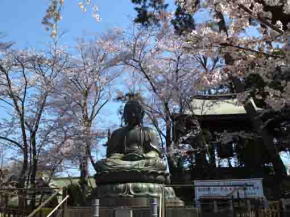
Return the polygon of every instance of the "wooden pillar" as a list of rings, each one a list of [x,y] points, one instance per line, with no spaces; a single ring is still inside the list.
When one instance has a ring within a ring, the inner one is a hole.
[[[213,202],[214,209],[214,213],[217,213],[218,212],[218,208],[217,201],[215,199]]]
[[[247,199],[246,201],[247,207],[247,209],[250,213],[251,209],[251,201]]]
[[[230,211],[231,211],[235,210],[233,208],[233,200],[231,198],[229,201],[229,207]]]

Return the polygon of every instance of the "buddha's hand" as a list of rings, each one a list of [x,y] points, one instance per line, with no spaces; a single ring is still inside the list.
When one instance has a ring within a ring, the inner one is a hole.
[[[144,154],[138,153],[129,153],[125,155],[124,156],[122,159],[122,160],[131,161],[136,161],[145,159],[145,158]]]
[[[144,154],[145,159],[146,158],[160,158],[158,152],[154,151],[151,151]]]
[[[124,155],[125,154],[116,153],[112,154],[109,158],[112,159],[122,159]]]

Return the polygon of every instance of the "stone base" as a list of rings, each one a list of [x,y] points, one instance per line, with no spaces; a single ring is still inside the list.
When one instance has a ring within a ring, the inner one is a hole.
[[[141,207],[150,207],[150,199],[152,198],[147,198],[143,197],[145,198],[101,198],[100,201],[100,206],[103,207],[110,207],[114,208],[119,207],[132,207],[136,208]],[[166,199],[165,202],[165,206],[168,207],[183,207],[185,203],[178,198],[173,198],[171,199]]]
[[[164,185],[155,183],[121,183],[119,184],[115,184],[99,185],[96,190],[97,193],[96,197],[100,199],[101,206],[109,207],[112,206],[124,206],[141,207],[145,207],[150,205],[150,198],[154,197],[156,198],[160,198],[164,191],[165,202],[167,206],[184,206],[184,202],[177,198],[174,191],[172,187],[164,187]]]
[[[114,208],[119,207],[146,207],[150,205],[150,199],[148,198],[100,198],[100,206],[103,207],[110,207]]]
[[[175,198],[169,199],[165,199],[165,206],[168,207],[184,207],[184,202],[180,199],[177,197]]]
[[[135,182],[133,183],[124,183],[114,184],[98,185],[97,189],[97,196],[98,198],[111,197],[124,197],[128,198],[145,197],[158,197],[163,193],[163,189],[164,189],[165,199],[176,198],[175,193],[172,187],[164,187],[164,185],[155,183],[149,183]]]

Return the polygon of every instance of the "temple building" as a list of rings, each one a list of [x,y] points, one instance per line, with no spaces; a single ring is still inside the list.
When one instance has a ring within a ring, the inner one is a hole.
[[[263,178],[263,186],[270,186],[277,179],[273,165],[273,160],[265,147],[262,137],[256,133],[252,122],[243,105],[239,104],[235,95],[231,94],[230,95],[196,96],[192,102],[192,110],[182,114],[176,114],[174,117],[174,123],[173,132],[175,144],[178,144],[180,152],[175,154],[178,162],[179,168],[173,168],[171,172],[173,176],[172,181],[176,183],[192,182],[193,180],[220,179],[232,179]],[[289,143],[289,121],[285,112],[265,112],[265,110],[258,107],[252,102],[257,113],[262,119],[267,126],[274,139],[273,144],[277,150],[277,154],[281,151],[288,151]],[[273,195],[265,190],[265,194]]]

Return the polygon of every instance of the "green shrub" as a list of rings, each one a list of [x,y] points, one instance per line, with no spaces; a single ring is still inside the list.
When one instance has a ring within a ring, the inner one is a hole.
[[[68,185],[65,189],[65,190],[69,196],[68,201],[68,205],[71,206],[85,206],[87,203],[86,196],[81,190],[81,188],[79,184],[71,183],[73,184]]]

